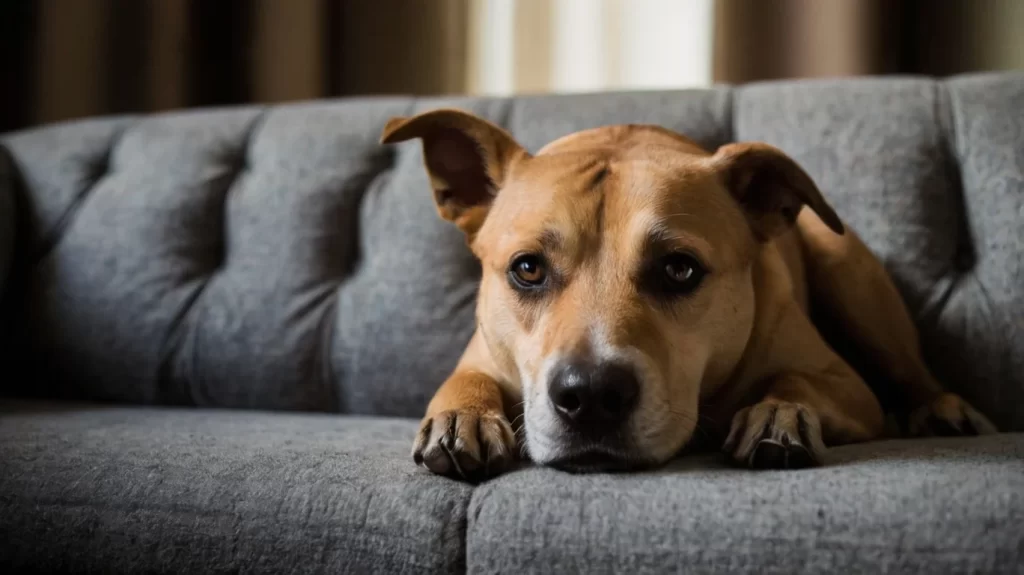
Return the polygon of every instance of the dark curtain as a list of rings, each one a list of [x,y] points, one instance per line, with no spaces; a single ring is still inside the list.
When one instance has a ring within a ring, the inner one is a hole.
[[[466,92],[471,0],[0,0],[0,132],[76,117],[243,103],[266,103],[350,95],[405,93],[417,95]],[[875,74],[917,74],[936,75],[1024,66],[1024,0],[715,0],[714,81],[734,84],[767,79]],[[529,3],[521,8],[537,9],[549,0],[514,0]],[[537,30],[525,29],[516,32],[529,35]],[[527,68],[517,74],[541,73]],[[630,0],[619,0],[627,10]]]
[[[406,93],[431,94],[463,91],[468,0],[0,0],[0,66],[4,79],[0,93],[0,132],[61,120],[87,116],[247,103],[267,103],[360,94]]]
[[[985,70],[1017,68],[1024,66],[1024,3],[1019,0],[716,0],[714,81],[735,84],[753,81],[800,77],[906,74],[940,76]]]

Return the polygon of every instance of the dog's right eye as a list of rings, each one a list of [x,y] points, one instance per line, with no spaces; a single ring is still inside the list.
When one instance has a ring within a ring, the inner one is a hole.
[[[642,288],[650,294],[660,297],[668,297],[683,296],[693,293],[700,285],[708,272],[701,262],[694,256],[688,253],[682,252],[669,254],[653,262],[641,278]]]
[[[513,260],[509,270],[509,275],[513,282],[519,287],[526,289],[539,287],[544,283],[547,277],[547,271],[543,261],[540,257],[532,254],[526,254],[517,257]]]

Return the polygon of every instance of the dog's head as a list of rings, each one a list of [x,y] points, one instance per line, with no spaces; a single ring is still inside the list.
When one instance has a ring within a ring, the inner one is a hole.
[[[438,210],[464,232],[483,269],[478,301],[479,331],[500,371],[523,390],[527,450],[535,462],[576,469],[609,469],[661,463],[682,449],[695,430],[699,398],[726,379],[741,359],[754,323],[755,301],[752,266],[762,244],[792,225],[804,205],[810,206],[830,228],[841,233],[842,225],[805,172],[779,150],[759,143],[728,144],[711,154],[679,134],[650,125],[605,126],[565,136],[531,155],[501,128],[460,110],[440,110],[390,121],[383,132],[384,144],[420,138]]]

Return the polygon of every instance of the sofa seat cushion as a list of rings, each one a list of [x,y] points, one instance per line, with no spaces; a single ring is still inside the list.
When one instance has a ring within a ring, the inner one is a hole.
[[[716,457],[686,457],[661,470],[639,474],[578,476],[547,469],[525,468],[476,487],[434,476],[412,465],[408,446],[417,423],[411,420],[268,412],[98,406],[0,401],[0,564],[17,572],[190,573],[243,572],[437,573],[770,572],[933,572],[1017,572],[1024,559],[1024,433],[983,438],[885,442],[833,449],[829,467],[791,472],[751,472],[724,468]]]
[[[0,563],[6,572],[189,573],[232,572],[418,573],[464,570],[464,528],[471,487],[420,472],[412,463],[409,450],[417,423],[406,420],[301,414],[181,409],[157,409],[0,402]]]
[[[787,472],[754,472],[724,468],[717,458],[683,458],[666,469],[642,474],[574,476],[546,469],[531,469],[497,478],[474,492],[469,515],[467,562],[470,573],[526,573],[531,572],[576,573],[1021,573],[1024,568],[1024,433],[980,438],[881,442],[833,449],[829,467]]]

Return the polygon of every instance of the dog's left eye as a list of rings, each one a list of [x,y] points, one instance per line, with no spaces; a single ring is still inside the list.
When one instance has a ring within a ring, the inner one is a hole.
[[[683,295],[694,292],[707,274],[707,270],[696,257],[687,253],[673,253],[659,259],[652,271],[650,286],[655,291],[671,294]]]

